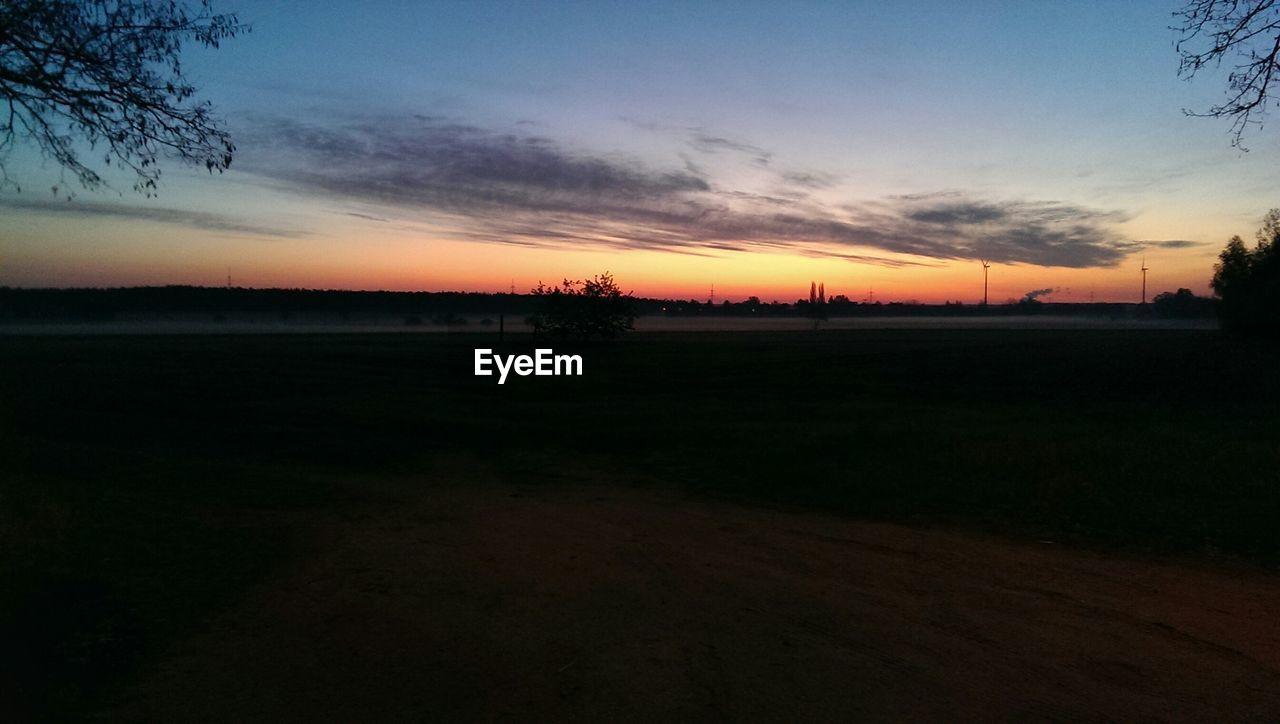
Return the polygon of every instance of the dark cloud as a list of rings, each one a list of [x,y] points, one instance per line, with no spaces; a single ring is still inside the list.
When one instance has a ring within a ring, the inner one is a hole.
[[[544,137],[489,133],[471,126],[441,122],[426,116],[407,124],[370,121],[330,129],[280,120],[268,122],[248,136],[245,168],[311,190],[384,203],[470,211],[513,207],[525,210],[561,211],[575,209],[585,198],[600,203],[667,197],[672,194],[710,190],[705,180],[685,170],[652,173],[627,160],[567,153]]]
[[[85,201],[77,199],[61,201],[5,198],[0,200],[0,206],[7,208],[52,215],[92,218],[107,217],[148,221],[183,226],[195,229],[244,235],[294,238],[308,235],[305,231],[252,224],[225,215],[171,208],[134,206]]]
[[[933,224],[977,224],[997,222],[1007,218],[1006,210],[996,205],[970,202],[946,203],[930,207],[913,210],[907,214],[912,220]]]
[[[898,197],[894,200],[906,220],[919,227],[919,234],[933,238],[943,236],[952,238],[952,246],[971,252],[960,256],[977,257],[999,262],[1023,262],[1049,266],[1083,267],[1112,265],[1133,251],[1134,243],[1117,234],[1115,227],[1129,217],[1122,213],[1051,201],[987,201],[970,199],[957,192]]]
[[[1053,294],[1056,290],[1053,288],[1045,288],[1028,291],[1024,296],[1024,301],[1034,301],[1039,297]]]
[[[303,193],[328,195],[342,201],[397,207],[410,214],[429,216],[431,223],[461,238],[521,245],[596,246],[703,254],[726,250],[779,250],[887,265],[914,264],[878,254],[909,254],[934,260],[983,258],[997,262],[1073,267],[1112,266],[1138,247],[1115,231],[1125,214],[1051,201],[991,201],[954,191],[893,197],[880,201],[834,205],[815,202],[806,195],[769,196],[722,188],[686,156],[674,168],[654,168],[622,155],[584,153],[542,136],[494,132],[433,117],[367,120],[339,125],[310,125],[281,120],[262,121],[244,143],[244,168]],[[727,151],[757,154],[764,149],[694,130],[694,147],[708,153]],[[835,182],[827,175],[790,172],[790,183],[812,187]]]

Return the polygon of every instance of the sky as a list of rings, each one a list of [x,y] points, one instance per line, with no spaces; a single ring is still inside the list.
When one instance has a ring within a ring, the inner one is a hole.
[[[78,191],[70,202],[48,190],[68,180],[29,146],[13,150],[3,164],[23,191],[0,191],[0,285],[30,287],[192,284],[355,289],[525,291],[539,283],[612,272],[624,288],[644,296],[729,299],[793,300],[806,296],[811,279],[853,299],[976,302],[982,298],[982,259],[990,259],[990,300],[1019,299],[1032,289],[1052,289],[1052,301],[1138,301],[1145,259],[1150,294],[1186,287],[1205,295],[1215,256],[1232,234],[1250,239],[1265,211],[1280,204],[1280,136],[1273,127],[1249,131],[1245,152],[1232,147],[1228,121],[1185,116],[1222,100],[1225,72],[1179,80],[1172,2],[723,3],[653,2],[214,2],[218,12],[236,12],[253,30],[214,49],[186,48],[185,71],[225,119],[238,148],[232,168],[219,176],[169,163],[156,199],[134,194],[129,177],[107,177],[117,191]]]

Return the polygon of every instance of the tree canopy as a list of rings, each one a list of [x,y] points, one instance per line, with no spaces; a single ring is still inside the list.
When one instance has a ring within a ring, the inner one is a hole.
[[[1239,236],[1233,237],[1220,255],[1211,284],[1220,301],[1220,313],[1224,326],[1230,329],[1252,332],[1280,333],[1280,209],[1272,209],[1264,218],[1263,223],[1257,233],[1257,244],[1250,250]]]
[[[206,0],[193,9],[173,0],[0,0],[0,98],[6,107],[0,110],[0,182],[16,187],[5,166],[7,153],[20,138],[33,141],[44,155],[72,174],[81,187],[94,190],[106,184],[101,174],[90,165],[100,156],[105,166],[118,168],[135,175],[134,189],[149,196],[155,192],[161,172],[158,163],[162,155],[219,172],[229,167],[236,147],[208,101],[195,100],[197,90],[186,78],[179,58],[185,42],[216,48],[223,40],[249,30],[234,14],[215,14]]]
[[[531,292],[537,300],[539,309],[530,319],[535,329],[555,336],[585,339],[596,337],[612,338],[625,331],[630,330],[637,315],[634,297],[622,292],[610,274],[607,272],[585,281],[564,280],[560,286],[547,286],[541,283]]]
[[[1176,46],[1181,58],[1179,75],[1189,80],[1206,67],[1217,67],[1225,62],[1229,66],[1226,100],[1204,111],[1187,111],[1191,115],[1227,118],[1232,120],[1233,145],[1240,147],[1244,133],[1250,125],[1260,125],[1266,114],[1268,102],[1274,99],[1273,85],[1280,77],[1280,0],[1192,0],[1174,15],[1181,23],[1173,29],[1180,33]]]

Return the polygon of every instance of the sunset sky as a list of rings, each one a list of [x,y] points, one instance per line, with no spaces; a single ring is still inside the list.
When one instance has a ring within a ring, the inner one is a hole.
[[[705,299],[714,283],[717,298],[794,300],[807,294],[810,279],[855,299],[977,302],[982,294],[981,258],[991,258],[991,299],[998,302],[1050,287],[1054,301],[1137,301],[1145,255],[1151,294],[1184,286],[1204,295],[1215,255],[1233,233],[1250,239],[1266,209],[1280,205],[1280,134],[1272,127],[1249,132],[1246,153],[1231,147],[1228,121],[1185,117],[1222,99],[1225,73],[1178,80],[1172,16],[1180,1],[1125,2],[713,3],[217,2],[215,10],[238,12],[254,31],[211,51],[192,47],[185,57],[189,75],[224,116],[239,148],[232,169],[219,177],[169,164],[157,199],[133,194],[129,177],[110,178],[119,192],[80,192],[69,202],[48,192],[59,172],[28,147],[11,153],[4,167],[24,190],[0,192],[0,285],[32,287],[202,284],[325,288],[500,291],[608,271],[639,295]]]

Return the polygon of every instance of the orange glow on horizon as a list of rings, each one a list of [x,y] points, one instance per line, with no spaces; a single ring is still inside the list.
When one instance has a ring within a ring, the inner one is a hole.
[[[685,254],[666,251],[509,245],[429,238],[418,229],[373,229],[353,223],[336,223],[326,234],[293,238],[260,238],[184,230],[179,237],[172,227],[144,226],[109,220],[59,219],[56,225],[23,228],[23,243],[10,250],[0,271],[0,285],[34,287],[49,286],[224,285],[229,272],[236,286],[373,290],[507,292],[527,292],[538,283],[583,278],[610,271],[624,289],[642,297],[707,300],[714,284],[716,300],[740,301],[755,295],[763,301],[791,302],[807,296],[810,281],[824,282],[829,296],[843,294],[855,300],[977,303],[982,298],[982,270],[979,261],[929,259],[861,250],[909,265],[894,267],[782,252],[717,252]],[[1140,256],[1134,256],[1111,268],[1077,269],[994,263],[990,271],[990,302],[1021,299],[1030,290],[1053,288],[1041,299],[1068,302],[1139,301],[1141,291]],[[1206,296],[1218,247],[1146,252],[1149,296],[1183,287]]]

